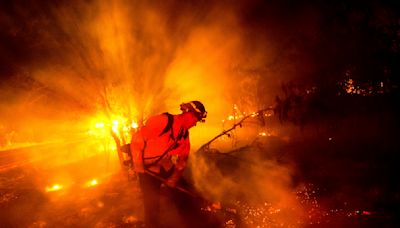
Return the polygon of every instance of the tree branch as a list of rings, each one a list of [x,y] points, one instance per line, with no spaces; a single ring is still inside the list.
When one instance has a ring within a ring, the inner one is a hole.
[[[221,132],[221,133],[216,136],[206,143],[201,146],[198,150],[199,151],[204,151],[209,149],[210,144],[219,138],[225,135],[229,135],[227,134],[232,131],[238,127],[238,126],[242,127],[242,123],[247,119],[254,116],[255,115],[262,115],[265,111],[272,110],[274,109],[270,107],[268,108],[262,109],[254,113],[257,113],[255,114],[253,113],[249,115],[243,117],[239,122],[235,124],[230,128]]]

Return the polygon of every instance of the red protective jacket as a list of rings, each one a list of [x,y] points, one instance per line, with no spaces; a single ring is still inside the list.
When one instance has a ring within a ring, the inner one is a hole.
[[[175,167],[174,173],[171,178],[179,179],[179,178],[186,166],[190,150],[189,134],[188,129],[186,129],[175,120],[171,122],[170,118],[175,119],[174,115],[164,113],[149,118],[145,125],[138,130],[132,137],[131,146],[132,157],[136,172],[142,173],[146,170],[155,173],[159,173],[162,166],[168,172],[174,165]],[[168,127],[167,125],[172,125]]]

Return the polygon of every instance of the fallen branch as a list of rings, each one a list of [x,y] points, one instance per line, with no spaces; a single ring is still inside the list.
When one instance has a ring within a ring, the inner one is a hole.
[[[256,116],[261,115],[265,112],[269,110],[273,110],[274,109],[270,107],[268,108],[262,109],[256,112],[249,115],[243,117],[239,122],[234,124],[231,128],[228,129],[223,131],[219,134],[206,143],[201,146],[198,150],[198,151],[202,151],[209,150],[209,148],[210,144],[219,138],[225,135],[229,135],[227,134],[232,131],[238,127],[238,126],[242,127],[243,122],[248,118]]]

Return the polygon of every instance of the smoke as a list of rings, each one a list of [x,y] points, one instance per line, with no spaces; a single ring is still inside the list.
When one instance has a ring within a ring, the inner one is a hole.
[[[272,151],[271,147],[257,143],[235,148],[222,153],[212,153],[204,151],[199,151],[191,155],[191,174],[196,188],[208,199],[212,202],[220,202],[226,208],[234,208],[242,221],[247,224],[252,224],[265,225],[274,223],[298,226],[307,220],[307,208],[302,204],[301,199],[297,197],[296,192],[299,187],[293,180],[295,170],[293,166],[290,162],[284,162],[277,159],[282,151]],[[211,148],[219,149],[218,143]],[[271,137],[266,140],[272,140]],[[245,209],[248,207],[254,209]]]

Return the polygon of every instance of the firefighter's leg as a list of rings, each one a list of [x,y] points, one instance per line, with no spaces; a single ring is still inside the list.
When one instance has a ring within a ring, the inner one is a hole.
[[[159,214],[160,206],[160,188],[161,182],[153,177],[147,174],[139,174],[139,180],[140,186],[143,196],[144,209],[145,223],[146,227],[160,227],[160,218]]]

